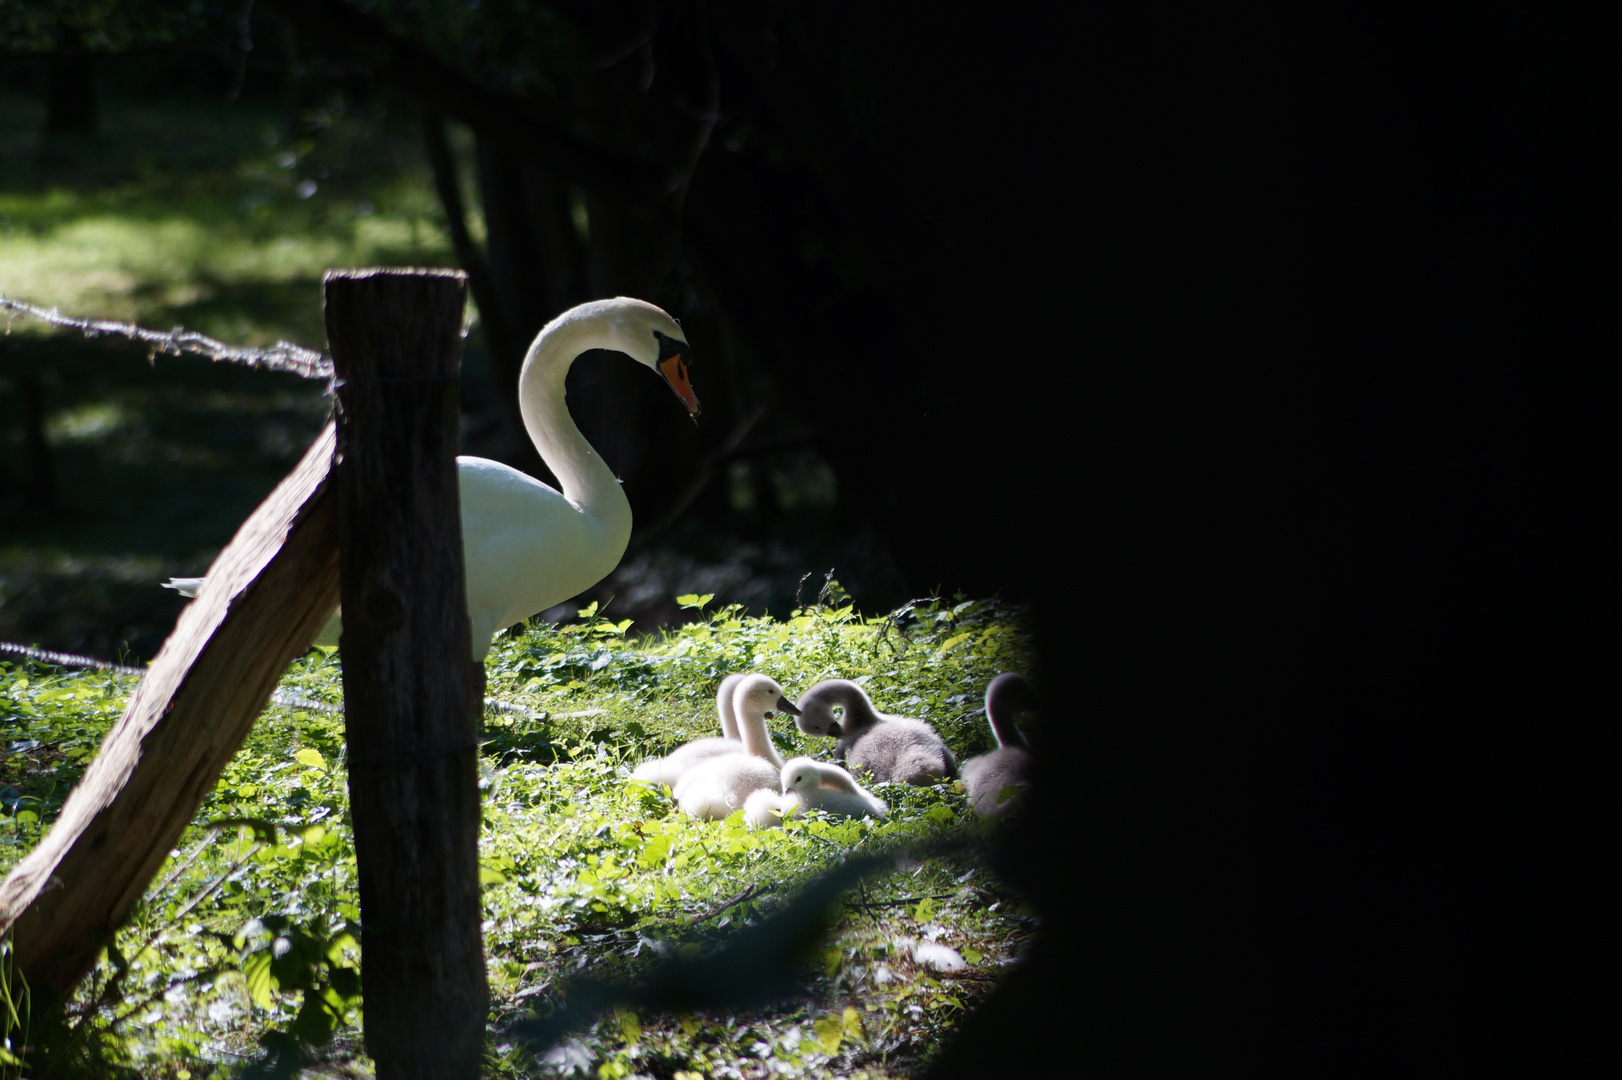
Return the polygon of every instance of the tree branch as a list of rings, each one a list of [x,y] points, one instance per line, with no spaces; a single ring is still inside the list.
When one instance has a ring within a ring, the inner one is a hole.
[[[517,140],[545,156],[554,166],[601,195],[644,208],[656,207],[663,198],[663,176],[656,166],[589,143],[566,132],[554,119],[540,114],[532,101],[490,90],[434,57],[426,48],[393,32],[378,19],[334,0],[266,0],[311,37],[368,63],[379,78],[481,131]]]

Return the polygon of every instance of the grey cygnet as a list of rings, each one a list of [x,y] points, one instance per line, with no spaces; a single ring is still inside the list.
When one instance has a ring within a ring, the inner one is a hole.
[[[830,679],[814,685],[798,702],[801,713],[796,719],[797,728],[808,734],[838,738],[835,758],[844,761],[848,768],[867,767],[877,782],[900,782],[923,786],[956,775],[957,760],[936,731],[924,721],[880,713],[860,685],[845,679]],[[833,707],[843,706],[843,717],[835,720]]]
[[[964,763],[961,777],[975,811],[984,815],[1001,815],[1017,803],[1013,793],[1005,799],[1002,794],[1009,788],[1029,788],[1033,759],[1029,744],[1014,720],[1020,713],[1036,710],[1036,695],[1029,682],[1018,673],[1004,673],[997,676],[988,687],[985,700],[986,714],[999,747]]]

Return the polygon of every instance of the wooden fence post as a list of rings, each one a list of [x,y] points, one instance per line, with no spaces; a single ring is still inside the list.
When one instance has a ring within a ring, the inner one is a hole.
[[[327,334],[338,376],[338,491],[344,623],[342,638],[350,797],[359,872],[366,1046],[381,1080],[478,1077],[487,1009],[477,857],[480,805],[477,787],[477,723],[483,700],[483,668],[471,661],[456,466],[460,333],[466,278],[461,272],[403,267],[329,272],[325,280]]]

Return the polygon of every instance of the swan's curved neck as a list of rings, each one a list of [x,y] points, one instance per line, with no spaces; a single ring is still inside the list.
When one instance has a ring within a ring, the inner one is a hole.
[[[1029,743],[1012,717],[999,715],[988,710],[991,728],[999,746],[1029,749]]]
[[[519,390],[521,414],[526,428],[544,462],[557,478],[565,498],[610,527],[622,527],[629,533],[630,507],[616,476],[581,433],[567,410],[564,381],[574,360],[587,349],[618,347],[606,331],[584,319],[559,320],[549,325],[532,345],[522,367]]]
[[[988,689],[985,701],[986,715],[999,746],[1030,749],[1029,744],[1016,722],[1017,716],[1030,708],[1030,689],[1023,679],[1015,675],[1004,674],[998,677]]]
[[[841,728],[847,735],[878,722],[880,715],[870,699],[859,685],[852,685],[841,688],[846,691],[844,695],[845,716],[841,721]]]
[[[739,732],[745,749],[748,753],[766,760],[781,770],[783,763],[776,753],[768,732],[765,715],[740,707],[735,711]]]

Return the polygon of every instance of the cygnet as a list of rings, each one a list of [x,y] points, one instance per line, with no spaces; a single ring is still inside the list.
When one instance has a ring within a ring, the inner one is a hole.
[[[792,793],[784,794],[770,788],[762,788],[752,792],[746,799],[744,805],[745,822],[753,829],[780,827],[784,819],[798,811],[801,806],[799,795]]]
[[[997,676],[988,687],[985,699],[986,715],[999,747],[964,763],[961,774],[968,796],[976,812],[985,815],[1000,815],[1018,802],[1012,794],[1006,800],[1002,795],[1008,788],[1028,788],[1033,760],[1029,744],[1014,720],[1021,712],[1036,711],[1036,696],[1028,681],[1017,673],[1004,673]]]
[[[734,696],[737,686],[746,676],[742,673],[733,673],[724,678],[718,689],[717,696],[717,711],[724,737],[730,740],[741,740],[734,706]]]
[[[880,713],[859,685],[846,679],[830,679],[816,684],[800,700],[797,727],[808,734],[839,738],[835,756],[852,768],[867,767],[878,782],[903,782],[922,786],[956,774],[956,759],[935,730],[924,721]],[[843,706],[843,718],[835,719],[834,706]]]
[[[725,677],[716,693],[717,710],[724,737],[706,737],[687,742],[668,755],[643,762],[632,773],[632,778],[672,788],[686,771],[707,758],[740,751],[741,744],[734,702],[736,687],[747,676],[736,673]]]
[[[792,714],[800,711],[786,699],[778,683],[762,673],[745,676],[736,686],[732,700],[743,746],[734,745],[734,752],[706,758],[685,771],[674,785],[673,794],[679,806],[691,816],[719,821],[740,808],[751,793],[762,788],[777,792],[782,763],[772,746],[766,725],[766,717],[774,708]]]
[[[786,762],[780,775],[785,798],[791,795],[798,796],[800,803],[808,809],[820,809],[831,815],[843,817],[887,816],[887,805],[861,787],[847,771],[836,765],[816,761],[808,757],[796,757]]]

